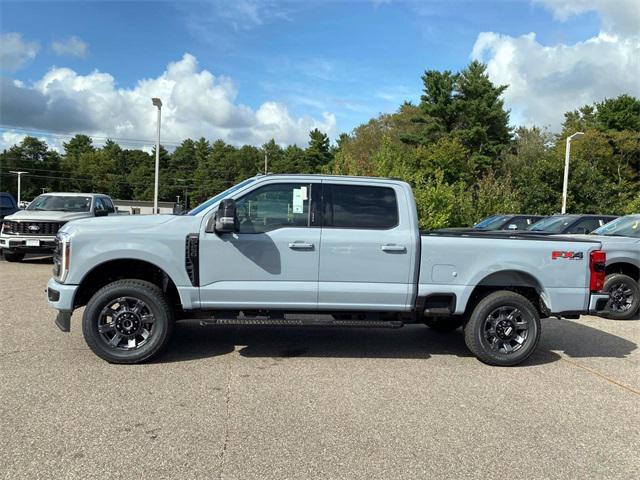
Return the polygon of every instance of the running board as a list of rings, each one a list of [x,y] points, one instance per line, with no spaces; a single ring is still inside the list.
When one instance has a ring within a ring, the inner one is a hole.
[[[218,318],[198,319],[201,326],[214,325],[258,326],[279,326],[286,327],[311,326],[334,327],[351,327],[374,328],[400,328],[404,326],[402,321],[355,320],[315,319],[296,319],[280,318],[258,317],[248,318]]]

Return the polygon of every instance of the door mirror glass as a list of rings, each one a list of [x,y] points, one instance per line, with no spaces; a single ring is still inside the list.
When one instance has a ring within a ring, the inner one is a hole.
[[[236,204],[234,199],[226,199],[222,200],[214,217],[214,231],[219,234],[226,233],[232,233],[238,231],[238,221],[236,211]]]

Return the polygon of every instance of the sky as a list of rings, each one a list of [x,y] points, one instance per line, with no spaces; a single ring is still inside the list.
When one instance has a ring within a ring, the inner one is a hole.
[[[379,114],[394,112],[403,101],[419,102],[422,87],[421,74],[430,69],[459,71],[475,58],[486,63],[492,82],[510,85],[503,96],[513,125],[539,125],[558,132],[565,111],[625,93],[640,96],[640,0],[423,0],[281,1],[255,0],[217,1],[0,1],[0,150],[18,142],[28,133],[44,139],[55,149],[75,133],[89,133],[99,142],[110,137],[129,147],[153,144],[157,117],[150,97],[162,98],[162,140],[169,148],[188,137],[226,140],[231,143],[260,145],[273,138],[280,144],[307,145],[309,129],[318,128],[334,138]]]

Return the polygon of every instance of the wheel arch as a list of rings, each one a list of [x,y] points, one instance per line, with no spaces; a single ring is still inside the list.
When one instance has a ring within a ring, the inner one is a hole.
[[[136,279],[148,281],[158,286],[167,296],[169,303],[175,308],[181,305],[181,298],[175,282],[165,270],[151,262],[134,258],[122,258],[105,261],[96,265],[83,276],[74,297],[74,308],[85,305],[96,292],[106,285],[114,281],[125,279]]]
[[[607,275],[618,273],[627,275],[637,281],[640,281],[640,268],[632,263],[624,261],[618,261],[606,266],[605,271]]]
[[[507,269],[490,273],[477,283],[470,295],[465,310],[465,316],[469,315],[481,299],[493,292],[502,290],[511,291],[518,293],[529,299],[540,315],[545,316],[549,314],[545,300],[545,290],[540,281],[530,273],[515,269]]]

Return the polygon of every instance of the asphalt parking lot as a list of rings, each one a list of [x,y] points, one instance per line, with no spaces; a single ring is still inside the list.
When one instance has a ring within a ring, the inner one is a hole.
[[[613,321],[584,316],[580,321],[544,320],[542,342],[536,354],[523,366],[508,368],[485,367],[467,352],[460,332],[442,335],[418,325],[397,330],[202,327],[194,323],[179,324],[169,350],[155,363],[133,366],[111,366],[92,354],[83,342],[78,311],[73,316],[71,334],[62,333],[53,325],[54,311],[47,306],[43,289],[52,269],[48,259],[30,259],[21,264],[0,263],[0,478],[86,478],[321,479],[512,478],[623,479],[640,478],[640,321]]]

